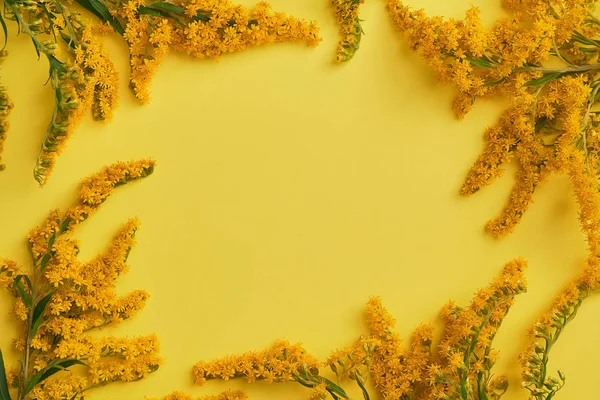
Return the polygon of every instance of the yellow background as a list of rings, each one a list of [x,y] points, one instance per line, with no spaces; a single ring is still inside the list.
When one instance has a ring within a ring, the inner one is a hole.
[[[272,386],[214,382],[198,389],[191,384],[191,367],[195,362],[270,346],[275,338],[302,341],[309,352],[323,358],[334,348],[348,345],[364,331],[363,310],[369,296],[379,294],[398,321],[398,330],[405,338],[422,322],[435,321],[440,307],[451,298],[466,305],[476,289],[488,284],[508,261],[520,255],[528,260],[529,293],[520,296],[495,341],[502,354],[495,373],[509,372],[511,388],[506,399],[526,399],[526,390],[520,389],[517,356],[527,343],[525,332],[561,288],[580,271],[586,247],[577,224],[577,211],[566,177],[555,177],[535,194],[535,202],[512,236],[497,242],[483,232],[483,224],[502,209],[513,181],[513,171],[468,200],[457,195],[462,179],[483,146],[483,128],[495,122],[503,104],[481,101],[464,121],[457,121],[449,111],[454,89],[439,86],[425,64],[409,50],[392,26],[382,1],[367,1],[361,13],[366,33],[356,58],[346,65],[332,65],[338,30],[327,0],[272,0],[273,9],[319,21],[324,42],[316,49],[290,44],[272,45],[222,57],[221,62],[195,61],[180,55],[169,55],[155,78],[150,105],[140,106],[127,89],[127,47],[115,36],[106,43],[122,75],[120,106],[110,124],[95,123],[88,117],[76,131],[45,189],[38,189],[30,173],[51,111],[52,91],[46,86],[47,64],[37,60],[28,38],[12,36],[2,76],[15,103],[4,157],[9,168],[0,174],[0,254],[29,266],[24,236],[53,208],[72,204],[79,180],[115,161],[154,157],[159,163],[153,176],[120,189],[76,234],[82,243],[82,258],[88,259],[101,250],[118,226],[131,216],[138,216],[143,223],[130,258],[131,271],[118,282],[119,292],[144,287],[153,295],[143,312],[107,334],[135,336],[155,332],[160,338],[165,365],[145,381],[99,389],[89,397],[97,399],[137,399],[164,395],[175,389],[198,395],[245,386],[254,399],[304,399],[307,391],[292,384]],[[552,352],[551,369],[562,368],[569,379],[558,399],[600,398],[600,381],[597,373],[600,298],[589,299]],[[500,13],[499,1],[412,0],[432,13],[460,17],[471,4],[480,5],[488,25]],[[9,297],[0,296],[0,345],[7,353],[16,328],[8,314]]]

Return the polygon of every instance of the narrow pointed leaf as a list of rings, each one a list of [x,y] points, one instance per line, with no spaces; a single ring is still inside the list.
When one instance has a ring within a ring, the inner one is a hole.
[[[52,297],[53,293],[49,293],[49,294],[42,298],[36,305],[34,309],[32,321],[32,325],[31,336],[34,337],[38,330],[41,323],[42,318],[41,318],[48,304]]]
[[[57,71],[65,73],[67,71],[66,70],[62,62],[59,61],[55,56],[51,55],[48,58],[52,68],[56,69]]]
[[[472,59],[468,58],[467,60],[473,65],[479,67],[485,68],[489,68],[493,65],[488,61],[477,59]]]
[[[119,21],[111,15],[107,8],[101,0],[77,0],[78,5],[79,4],[94,14],[103,21],[108,22],[115,30],[115,31],[121,35],[123,35],[125,31],[123,27]]]
[[[11,400],[9,392],[8,384],[6,376],[6,372],[4,364],[4,361],[1,349],[0,352],[0,400]]]
[[[552,73],[546,74],[543,76],[537,79],[535,79],[526,83],[525,82],[525,86],[541,86],[563,75],[563,73],[555,72],[557,73]]]
[[[7,44],[8,36],[7,26],[3,16],[1,12],[0,13],[0,24],[1,24],[4,35],[4,44],[1,50],[3,50],[5,49]]]
[[[31,309],[32,305],[32,301],[31,296],[25,289],[23,284],[20,280],[22,275],[21,275],[16,278],[14,282],[14,287],[16,287],[18,291],[23,302],[28,309]]]
[[[185,10],[181,7],[175,5],[171,3],[165,2],[155,2],[157,3],[153,3],[148,7],[157,9],[156,8],[171,12],[182,14],[183,14]]]
[[[47,253],[43,256],[43,257],[41,261],[40,270],[43,272],[45,269],[51,257],[51,254]]]

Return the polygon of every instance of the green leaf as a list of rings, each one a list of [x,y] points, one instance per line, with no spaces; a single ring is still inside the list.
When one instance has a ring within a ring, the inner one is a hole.
[[[23,302],[28,309],[31,309],[32,305],[32,301],[31,296],[25,289],[23,284],[21,281],[25,275],[18,275],[15,279],[13,285],[18,291]]]
[[[50,253],[46,253],[43,257],[41,261],[40,270],[43,272],[45,269],[51,257],[51,255]]]
[[[111,15],[107,8],[101,0],[76,0],[78,4],[90,11],[103,21],[108,22],[112,26],[115,31],[121,35],[123,35],[125,31],[123,27],[118,20]]]
[[[2,25],[2,29],[4,33],[4,44],[1,50],[3,50],[5,49],[7,44],[8,36],[7,26],[5,21],[1,12],[0,13],[0,24]]]
[[[39,372],[35,375],[31,377],[27,383],[25,390],[26,394],[30,392],[37,385],[53,375],[74,365],[87,365],[79,360],[73,359],[71,360],[66,360],[58,362],[52,363],[44,370]]]
[[[461,393],[462,399],[468,399],[468,395],[467,388],[466,388],[465,384],[461,383],[460,388],[461,386]]]
[[[563,75],[563,73],[557,72],[553,73],[550,73],[546,74],[539,78],[525,83],[525,86],[542,86],[551,81]]]
[[[487,82],[482,86],[487,87],[491,87],[499,85],[506,81],[506,78],[504,78],[502,79],[497,81],[491,82]]]
[[[360,378],[361,377],[357,377],[356,381],[358,385],[362,391],[364,399],[365,400],[370,400],[370,397],[368,391],[364,385],[364,384]],[[485,399],[480,399],[483,400]],[[487,400],[486,398],[485,400]]]
[[[330,380],[326,378],[322,377],[320,377],[326,384],[327,390],[331,392],[333,392],[347,399],[348,397],[347,393],[339,386]]]
[[[30,289],[34,288],[33,287],[33,286],[29,277],[29,276],[23,274],[15,277],[15,280],[20,279],[18,280],[22,279],[25,280],[25,281]]]
[[[75,40],[68,35],[63,32],[60,32],[61,37],[66,44],[73,49],[75,49],[77,46]]]
[[[137,9],[139,14],[144,14],[151,15],[157,17],[172,18],[176,20],[179,20],[164,10],[151,8],[149,7],[141,6]]]
[[[9,392],[8,384],[6,376],[6,372],[4,364],[4,361],[1,349],[0,352],[0,400],[11,400]]]
[[[55,56],[51,55],[49,56],[48,57],[48,61],[49,60],[51,67],[58,71],[63,73],[67,72],[63,65]]]
[[[184,14],[185,10],[182,7],[174,5],[174,4],[166,2],[156,2],[149,5],[150,8],[159,9],[160,9],[164,10],[168,12],[172,12],[182,14]]]
[[[61,223],[60,228],[60,233],[63,233],[67,231],[69,227],[72,222],[72,220],[70,217],[66,217],[64,221]]]
[[[54,233],[50,238],[48,242],[48,249],[50,249],[51,250],[55,242],[57,235],[56,237],[56,233]]]
[[[210,21],[211,18],[209,16],[202,14],[207,11],[203,10],[199,10],[195,16],[192,18],[195,20],[206,22]]]
[[[40,51],[36,42],[34,38],[32,37],[31,39],[35,49],[38,59],[39,60],[41,55]]]
[[[475,59],[467,58],[467,59],[471,64],[475,66],[484,68],[488,68],[492,67],[492,64],[488,61],[483,60],[479,59]]]
[[[59,111],[62,111],[62,98],[63,98],[61,89],[59,88],[61,87],[56,87],[55,90],[56,106]],[[50,244],[49,247],[51,248]]]
[[[80,360],[76,359],[71,359],[69,360],[65,360],[58,363],[58,365],[62,367],[64,369],[68,368],[72,366],[77,365],[87,366],[87,364]]]
[[[157,10],[144,6],[140,6],[137,11],[141,15],[149,15],[157,17],[163,16],[168,17],[168,14],[165,13],[160,11],[161,10]]]
[[[41,318],[47,306],[53,295],[53,291],[41,299],[36,305],[33,313],[32,322],[31,337],[34,338],[41,323]]]

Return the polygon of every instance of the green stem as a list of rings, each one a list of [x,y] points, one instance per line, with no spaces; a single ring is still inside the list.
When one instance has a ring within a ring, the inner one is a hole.
[[[519,71],[542,72],[546,74],[555,73],[582,73],[596,70],[600,69],[600,63],[594,63],[596,64],[575,65],[559,68],[538,67],[532,66],[518,68],[515,70]]]
[[[33,321],[33,315],[37,298],[38,277],[36,272],[37,270],[34,265],[31,293],[32,304],[29,309],[28,316],[25,327],[25,339],[26,337],[25,349],[23,353],[21,366],[22,376],[18,392],[18,400],[23,400],[27,397],[26,386],[29,379],[29,372],[31,353],[31,343],[32,337],[31,337]]]
[[[356,381],[358,385],[361,389],[363,394],[364,400],[370,400],[370,396],[360,377],[356,376]]]
[[[573,306],[573,310],[570,314],[565,317],[561,326],[557,328],[553,336],[544,337],[545,343],[546,343],[542,358],[542,364],[540,378],[537,384],[537,388],[542,388],[545,382],[547,373],[547,365],[549,358],[549,354],[554,343],[556,343],[567,324],[574,319],[577,313],[578,309],[581,305],[583,301],[590,293],[586,293],[586,295],[580,298],[578,302]]]

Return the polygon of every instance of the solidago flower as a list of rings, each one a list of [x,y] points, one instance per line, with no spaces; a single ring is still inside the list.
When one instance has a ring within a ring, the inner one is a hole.
[[[93,35],[91,27],[76,13],[69,9],[69,5],[55,2],[49,4],[21,2],[17,3],[9,2],[8,6],[14,19],[22,31],[30,36],[38,54],[43,54],[49,63],[49,81],[55,93],[55,107],[40,149],[34,171],[34,176],[41,186],[45,184],[54,166],[57,156],[63,151],[66,142],[85,113],[92,108],[94,118],[98,120],[106,120],[110,118],[118,99],[118,82],[116,70],[98,38]]]
[[[268,383],[292,381],[303,379],[303,374],[307,371],[311,373],[320,366],[315,358],[307,354],[299,344],[293,345],[285,341],[278,341],[272,348],[262,352],[256,352],[246,353],[239,356],[233,356],[211,362],[199,362],[193,367],[194,382],[198,385],[203,385],[207,380],[214,379],[227,380],[231,378],[244,377],[250,382],[262,379]]]
[[[162,361],[158,356],[158,340],[154,335],[135,338],[101,337],[89,335],[90,331],[118,323],[135,315],[144,305],[149,296],[147,292],[139,290],[120,296],[115,291],[115,282],[128,268],[126,261],[135,241],[135,233],[139,226],[137,219],[131,219],[120,228],[103,253],[85,264],[78,259],[79,243],[72,236],[75,227],[90,216],[112,193],[116,187],[151,174],[154,167],[154,161],[143,160],[135,162],[115,164],[84,180],[79,191],[77,203],[65,212],[53,211],[40,226],[31,230],[28,239],[33,265],[31,273],[21,272],[13,261],[3,260],[0,264],[0,285],[10,291],[16,299],[12,314],[23,323],[23,336],[15,341],[15,347],[23,353],[19,371],[10,373],[10,386],[16,389],[16,399],[54,400],[59,399],[83,399],[86,392],[93,388],[117,381],[127,382],[142,379],[157,369]]]
[[[361,337],[357,342],[350,346],[343,349],[337,350],[332,353],[326,363],[336,375],[338,384],[348,380],[354,380],[362,391],[365,398],[369,397],[366,385],[370,370],[375,349],[380,345],[380,340],[368,337]],[[327,390],[326,382],[324,382],[316,389],[312,396],[318,399],[317,395],[322,398],[326,398]]]
[[[8,116],[13,107],[13,103],[8,96],[6,87],[0,84],[0,156],[2,155],[4,149],[4,145],[9,127]],[[2,61],[6,58],[7,54],[6,50],[0,50],[0,61]],[[2,162],[0,157],[0,170],[5,169],[5,165]]]
[[[416,385],[425,381],[430,361],[430,351],[433,329],[428,325],[423,325],[416,330],[412,344],[410,348],[402,348],[402,342],[398,334],[392,331],[396,322],[383,306],[380,298],[374,297],[369,300],[367,307],[367,319],[371,336],[379,341],[380,345],[375,349],[370,371],[375,386],[385,399],[404,399],[414,392]]]
[[[331,0],[334,7],[337,21],[340,27],[340,38],[337,49],[336,58],[336,62],[345,62],[351,59],[359,48],[363,32],[359,17],[359,7],[365,0]]]
[[[228,357],[208,362],[198,362],[193,368],[194,384],[202,386],[209,380],[214,379],[227,380],[237,378],[244,378],[249,382],[263,381],[269,383],[296,382],[311,389],[310,399],[321,399],[328,394],[337,399],[350,399],[338,381],[337,384],[321,375],[319,369],[322,365],[317,359],[307,353],[299,344],[293,345],[286,341],[281,340],[276,342],[272,348],[261,352],[249,352],[241,355]],[[362,368],[358,366],[353,367],[351,364],[355,362],[362,365],[367,365],[374,341],[370,340],[360,341],[358,346],[335,353],[329,362],[330,366],[337,364],[348,367],[347,372],[344,376],[338,375],[339,380],[346,378],[354,379],[365,392]],[[361,359],[352,359],[353,355],[357,355]],[[335,367],[331,368],[336,371]]]
[[[594,14],[597,1],[527,0],[503,0],[503,4],[512,16],[499,19],[491,29],[484,29],[479,21],[477,8],[470,8],[464,20],[430,18],[421,10],[412,10],[396,0],[387,0],[388,9],[397,28],[407,39],[411,48],[422,56],[434,70],[441,82],[454,84],[458,91],[453,107],[459,119],[469,112],[478,97],[502,96],[510,103],[497,123],[486,130],[486,147],[473,166],[460,190],[463,195],[472,195],[502,173],[502,165],[513,158],[517,159],[519,168],[516,181],[507,205],[500,216],[488,222],[485,229],[499,238],[510,233],[532,202],[535,189],[552,174],[565,173],[571,179],[579,208],[581,226],[587,237],[590,254],[582,274],[565,288],[546,314],[537,321],[531,330],[533,341],[520,357],[522,368],[522,385],[529,390],[531,400],[552,399],[565,383],[565,375],[560,370],[557,377],[550,376],[547,369],[550,350],[586,298],[597,291],[600,283],[599,259],[600,253],[600,204],[598,178],[600,155],[599,137],[600,117],[595,107],[600,96],[600,44],[600,21]],[[450,361],[458,366],[460,356],[449,352]]]
[[[279,382],[296,382],[311,389],[309,400],[329,399],[351,399],[344,387],[348,381],[354,381],[361,390],[364,400],[372,399],[367,382],[370,376],[376,389],[385,400],[436,399],[498,400],[506,390],[508,383],[505,377],[493,377],[491,371],[498,354],[491,346],[494,338],[516,295],[526,290],[526,282],[523,273],[527,263],[519,259],[507,263],[500,275],[486,288],[479,290],[468,307],[462,308],[451,302],[441,312],[446,326],[438,346],[433,346],[433,326],[424,324],[414,331],[412,343],[404,347],[398,335],[394,330],[395,321],[383,306],[380,298],[374,297],[369,300],[367,307],[367,320],[370,334],[359,338],[354,344],[333,352],[325,363],[320,363],[297,345],[292,346],[288,342],[278,341],[273,348],[260,352],[252,352],[208,362],[198,362],[193,369],[194,382],[198,385],[203,385],[210,379],[228,380],[235,378],[246,378],[249,382],[264,381],[268,383]],[[331,379],[321,374],[320,366],[329,366],[335,377]],[[176,393],[164,400],[187,400],[192,398]]]
[[[550,310],[536,321],[530,331],[533,341],[520,357],[522,368],[522,385],[530,391],[530,399],[539,400],[553,397],[565,384],[565,374],[559,370],[558,377],[549,376],[548,365],[549,355],[552,347],[559,338],[568,323],[572,321],[584,300],[600,290],[600,229],[600,194],[598,190],[598,180],[595,171],[587,171],[584,156],[575,157],[570,166],[569,173],[574,189],[575,195],[580,207],[580,219],[581,225],[587,237],[590,253],[585,267],[579,277],[569,284],[555,300]]]
[[[507,206],[501,215],[487,224],[486,229],[499,238],[511,232],[531,203],[535,189],[552,174],[566,172],[574,154],[580,152],[586,155],[589,167],[595,169],[588,156],[597,151],[594,137],[598,122],[592,107],[597,100],[600,83],[599,64],[595,63],[600,48],[592,39],[600,33],[600,24],[592,14],[594,2],[570,2],[537,0],[515,1],[503,1],[503,5],[514,15],[508,18],[500,18],[492,29],[484,29],[478,17],[479,11],[475,6],[468,11],[464,20],[444,19],[437,17],[427,17],[423,10],[413,10],[396,0],[388,0],[387,5],[391,16],[398,29],[407,39],[411,48],[422,56],[433,69],[442,83],[454,83],[458,90],[454,103],[455,113],[461,118],[470,111],[477,97],[506,96],[510,104],[497,124],[486,129],[487,146],[470,171],[460,192],[470,196],[502,174],[502,164],[514,158],[518,159],[519,173]],[[543,65],[552,58],[563,65],[554,69]]]
[[[414,332],[412,344],[406,348],[401,347],[401,340],[393,330],[394,320],[382,305],[380,298],[371,298],[367,308],[367,314],[372,336],[380,341],[381,345],[376,348],[373,358],[371,372],[376,387],[381,393],[384,399],[412,399],[416,395],[424,399],[498,399],[507,389],[507,380],[501,377],[493,379],[490,371],[494,364],[497,354],[491,347],[493,339],[516,295],[526,290],[526,284],[523,274],[526,263],[521,260],[515,260],[506,265],[501,275],[488,287],[477,292],[470,305],[464,309],[451,302],[443,308],[441,315],[446,325],[441,341],[436,350],[432,347],[433,329],[430,325],[422,325]]]
[[[181,392],[174,392],[162,398],[161,400],[247,400],[248,398],[247,394],[242,391],[228,391],[217,395],[209,395],[196,398]]]
[[[143,4],[137,0],[130,0],[119,3],[117,10],[118,19],[123,21],[125,28],[124,37],[130,48],[131,70],[130,86],[141,102],[147,102],[149,98],[148,87],[152,77],[162,58],[170,49],[185,53],[197,58],[207,57],[216,59],[222,54],[242,51],[253,46],[285,41],[302,42],[315,47],[320,40],[316,22],[308,22],[279,12],[273,13],[268,2],[259,2],[254,9],[248,9],[225,0],[194,0],[173,3],[161,2]]]
[[[129,48],[131,69],[130,87],[141,102],[148,102],[150,81],[163,56],[170,51],[182,52],[198,58],[217,58],[224,53],[243,51],[252,46],[285,41],[305,43],[315,47],[320,41],[317,24],[278,12],[271,12],[268,2],[260,2],[251,10],[225,0],[144,1],[138,0],[75,0],[100,20],[101,24],[94,26],[75,11],[71,1],[38,2],[25,0],[6,2],[5,17],[16,22],[20,31],[29,36],[38,55],[48,61],[50,85],[54,93],[55,106],[43,140],[34,170],[34,177],[42,187],[51,174],[57,158],[82,117],[91,109],[94,120],[109,120],[118,102],[118,73],[100,41],[99,35],[114,32],[122,36]],[[0,85],[0,154],[2,149],[8,126],[6,118],[12,106],[4,87]],[[2,18],[5,35],[7,29]]]

